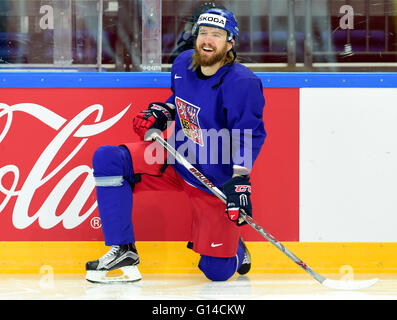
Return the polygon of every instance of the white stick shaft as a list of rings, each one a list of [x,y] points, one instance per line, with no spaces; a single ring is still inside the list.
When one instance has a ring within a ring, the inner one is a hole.
[[[308,273],[316,280],[322,284],[326,278],[312,270],[309,266],[291,252],[272,235],[269,233],[254,220],[254,219],[243,212],[239,216],[249,225],[282,252],[289,258],[304,270]],[[162,145],[170,154],[215,195],[226,204],[226,197],[221,190],[220,190],[191,164],[179,153],[169,144],[157,133],[153,133],[152,138]]]
[[[241,211],[240,216],[245,222],[282,252],[289,258],[304,270],[312,277],[324,286],[331,289],[338,290],[356,290],[369,288],[379,280],[376,278],[368,280],[354,281],[334,280],[328,279],[319,274],[312,269],[300,259],[291,252],[272,235],[266,231],[251,217]],[[226,204],[226,197],[221,190],[220,190],[200,172],[169,144],[156,132],[154,132],[151,137],[151,138],[159,143],[181,164],[216,196]]]

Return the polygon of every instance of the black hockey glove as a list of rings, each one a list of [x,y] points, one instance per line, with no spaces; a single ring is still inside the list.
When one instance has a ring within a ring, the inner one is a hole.
[[[167,128],[168,121],[171,121],[175,119],[175,109],[171,104],[167,104],[159,102],[154,103],[150,103],[148,109],[140,112],[136,116],[133,120],[133,128],[136,133],[144,140],[146,134],[149,129],[156,129],[162,132]]]
[[[246,222],[241,219],[239,219],[240,215],[240,210],[244,210],[245,213],[251,217],[252,217],[252,206],[250,198],[251,192],[251,184],[249,181],[249,176],[237,176],[230,179],[223,185],[223,189],[226,197],[226,213],[229,219],[234,222],[239,226],[246,224]]]

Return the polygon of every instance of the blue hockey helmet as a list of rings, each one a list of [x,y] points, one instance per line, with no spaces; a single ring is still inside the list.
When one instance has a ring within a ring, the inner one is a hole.
[[[232,12],[228,11],[224,9],[217,8],[213,8],[206,11],[199,16],[196,23],[193,28],[193,34],[197,34],[200,25],[214,27],[226,30],[228,35],[227,39],[228,43],[234,39],[236,42],[239,34],[239,29],[235,18]]]

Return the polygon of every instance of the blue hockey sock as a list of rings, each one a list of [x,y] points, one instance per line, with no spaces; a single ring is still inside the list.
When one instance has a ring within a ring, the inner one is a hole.
[[[127,149],[123,147],[111,146],[101,146],[95,153],[93,159],[94,176],[96,181],[96,188],[98,207],[102,224],[102,228],[106,245],[118,245],[127,244],[135,242],[132,220],[132,212],[133,198],[130,183],[133,183],[133,171],[131,158]]]

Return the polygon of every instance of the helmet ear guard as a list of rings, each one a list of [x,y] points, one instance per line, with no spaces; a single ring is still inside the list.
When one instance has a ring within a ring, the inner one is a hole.
[[[233,34],[231,34],[228,30],[227,33],[227,42],[231,42],[234,38]]]

